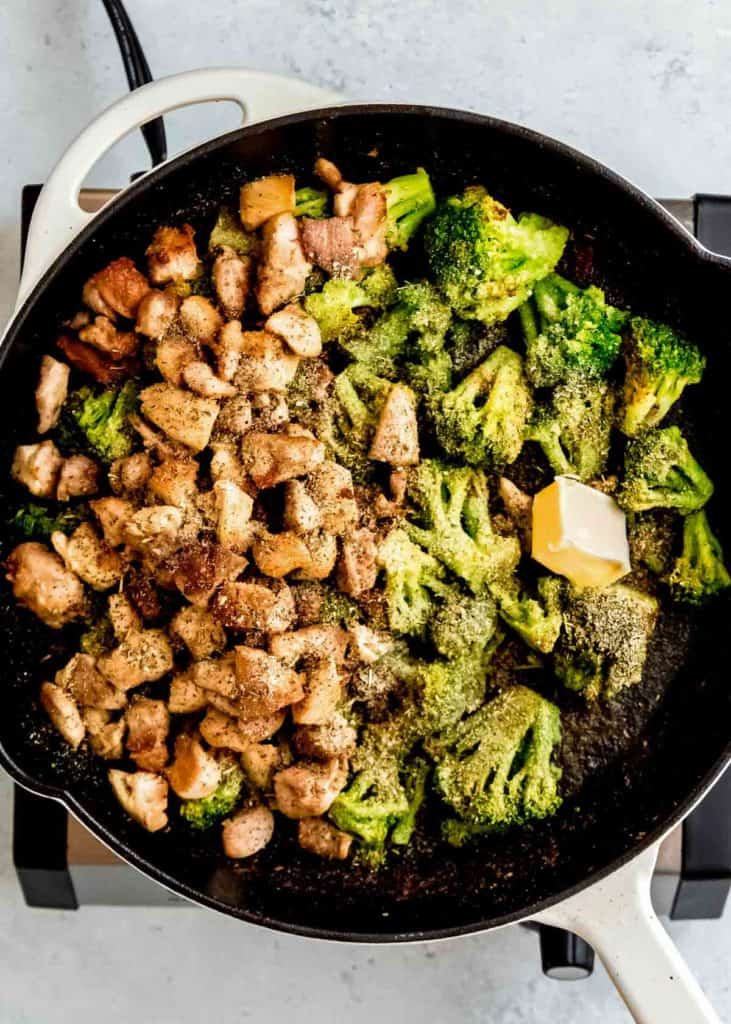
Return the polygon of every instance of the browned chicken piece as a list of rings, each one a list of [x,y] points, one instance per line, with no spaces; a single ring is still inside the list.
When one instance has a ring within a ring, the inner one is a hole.
[[[110,595],[108,599],[108,614],[115,637],[120,643],[130,632],[138,631],[143,627],[140,617],[125,593],[119,592]]]
[[[293,379],[297,370],[299,359],[282,341],[278,336],[268,331],[244,331],[241,335],[241,344],[238,366],[234,378],[234,383],[237,389],[243,392],[284,391]]]
[[[170,722],[169,713],[164,701],[145,698],[136,698],[130,705],[125,714],[127,729],[126,748],[131,758],[140,769],[156,772],[160,772],[168,761],[167,740]]]
[[[151,495],[166,505],[187,508],[197,493],[197,484],[198,464],[193,458],[180,458],[176,459],[166,459],[153,469],[148,482],[148,488]]]
[[[386,634],[379,633],[364,624],[355,624],[348,629],[350,640],[350,650],[353,657],[359,662],[366,664],[373,664],[391,650],[393,646],[393,640]]]
[[[141,412],[155,425],[174,441],[184,445],[194,452],[202,451],[208,444],[218,413],[218,403],[212,399],[200,397],[166,383],[158,383],[148,387],[140,393]]]
[[[112,319],[119,315],[127,319],[134,319],[140,302],[150,289],[147,279],[135,266],[134,262],[126,257],[120,257],[92,276],[83,287],[82,300],[94,312]]]
[[[399,384],[394,384],[389,391],[380,414],[369,453],[371,459],[386,462],[397,467],[419,464],[419,448],[418,427],[414,394],[409,388]]]
[[[155,832],[165,828],[168,823],[167,809],[168,797],[168,782],[159,775],[146,771],[126,772],[116,769],[110,769],[109,778],[114,793],[124,810],[139,824],[148,831]]]
[[[136,452],[129,456],[121,459],[115,460],[110,467],[109,476],[110,485],[115,494],[119,495],[136,496],[145,488],[152,473],[152,463],[148,452]]]
[[[215,652],[222,650],[226,644],[226,636],[222,627],[206,609],[190,605],[179,610],[170,622],[170,629],[172,633],[180,638],[186,646],[195,660],[206,658]]]
[[[258,488],[268,488],[291,479],[307,475],[323,462],[325,457],[325,446],[319,441],[306,437],[283,434],[269,434],[251,430],[242,440],[242,460],[245,468]]]
[[[135,551],[155,561],[160,560],[170,555],[179,547],[181,542],[180,533],[183,522],[183,514],[177,506],[169,505],[159,505],[142,508],[134,512],[125,523],[123,527],[123,538],[125,543]]]
[[[333,191],[338,191],[346,184],[338,167],[331,161],[325,158],[321,157],[316,160],[314,167],[314,173],[318,177]]]
[[[157,368],[165,381],[172,385],[179,386],[183,383],[183,373],[187,365],[200,360],[200,349],[193,341],[178,335],[172,335],[161,340],[156,347],[155,362]]]
[[[95,317],[94,321],[79,331],[79,338],[85,343],[91,345],[114,360],[120,360],[134,355],[138,348],[138,340],[136,334],[132,331],[120,331],[108,317],[99,315]]]
[[[188,337],[199,344],[212,345],[220,329],[223,325],[223,318],[210,299],[200,295],[193,295],[184,299],[180,306],[179,315],[182,326]]]
[[[208,693],[216,693],[235,703],[240,697],[241,688],[236,676],[234,655],[233,651],[228,651],[219,658],[213,658],[203,659],[194,663],[190,669],[191,677],[196,684]]]
[[[272,332],[284,340],[289,348],[298,356],[304,358],[313,358],[319,356],[322,351],[322,342],[320,329],[316,320],[304,311],[301,305],[297,303],[292,303],[270,315],[265,324],[265,330]]]
[[[288,586],[282,582],[278,587],[249,582],[230,582],[224,584],[214,598],[212,610],[217,619],[226,627],[241,630],[256,629],[274,633],[282,632],[290,628],[295,618],[295,608],[292,594]]]
[[[335,537],[321,530],[317,530],[303,536],[302,539],[309,553],[309,558],[306,564],[294,572],[295,578],[302,580],[323,580],[330,576],[335,567],[338,552],[337,541]]]
[[[212,368],[205,361],[195,361],[186,365],[182,373],[183,381],[191,391],[206,398],[219,399],[231,398],[237,394],[237,387],[217,377]]]
[[[172,714],[185,714],[194,713],[204,709],[208,704],[206,692],[194,682],[190,669],[174,676],[170,685],[168,708]]]
[[[126,691],[140,685],[144,682],[153,682],[161,678],[173,668],[173,653],[165,633],[157,628],[129,632],[118,646],[98,659],[97,667],[118,689]]]
[[[200,799],[211,795],[219,785],[221,778],[221,768],[215,756],[203,748],[197,736],[184,732],[176,738],[174,750],[174,760],[166,773],[170,786],[181,799]]]
[[[76,331],[90,323],[93,318],[88,310],[80,310],[69,320],[63,322],[64,326],[73,331]]]
[[[352,476],[348,469],[331,460],[325,460],[318,466],[314,467],[305,483],[306,490],[315,503],[320,513],[321,526],[328,533],[336,536],[346,533],[355,527],[359,520],[359,510],[355,499]]]
[[[323,269],[332,276],[341,277],[351,277],[356,275],[359,269],[359,258],[357,248],[358,240],[352,218],[348,217],[335,216],[321,219],[301,218],[301,234],[303,251],[307,260]]]
[[[35,399],[38,416],[38,433],[42,435],[57,425],[61,408],[67,397],[70,369],[66,364],[55,359],[49,355],[43,355],[41,363],[38,383],[35,392]]]
[[[160,618],[162,611],[162,606],[156,583],[158,579],[141,567],[131,564],[126,573],[124,583],[124,592],[144,622],[153,622]],[[156,573],[162,576],[161,567],[166,563],[159,563],[156,567]],[[172,587],[171,579],[165,579],[165,586]]]
[[[262,529],[258,534],[252,545],[252,557],[257,567],[263,575],[275,578],[282,578],[296,569],[308,566],[310,562],[310,553],[303,539],[294,532],[286,531],[274,534]]]
[[[392,470],[389,475],[389,489],[392,501],[397,504],[403,504],[406,497],[408,478],[407,471],[401,468]]]
[[[99,757],[109,760],[121,760],[123,756],[123,742],[126,726],[126,722],[124,716],[114,721],[109,711],[96,708],[85,708],[81,714],[92,750]]]
[[[270,175],[242,185],[240,192],[240,215],[243,226],[249,231],[254,231],[271,218],[278,214],[293,212],[295,207],[295,179],[293,175]]]
[[[286,766],[282,750],[279,746],[268,743],[250,743],[241,754],[241,763],[248,780],[257,788],[264,791],[270,790],[272,786],[273,775],[278,770]]]
[[[251,395],[251,405],[254,428],[259,431],[275,431],[284,425],[289,426],[289,410],[285,395],[276,391],[262,391]]]
[[[295,723],[301,725],[321,725],[331,718],[342,698],[343,692],[343,682],[334,658],[329,656],[310,664],[307,671],[303,698],[292,709],[292,718]]]
[[[339,758],[323,763],[298,763],[277,773],[274,778],[274,791],[277,809],[288,818],[296,819],[314,817],[325,814],[339,793],[346,784],[348,771],[346,758]]]
[[[357,245],[358,262],[361,267],[372,267],[383,263],[389,253],[386,242],[387,212],[386,192],[379,183],[369,183],[357,186],[349,211],[353,222]],[[337,208],[337,196],[336,199],[336,212],[340,212]]]
[[[55,684],[69,694],[78,705],[106,710],[119,710],[126,705],[126,696],[123,691],[118,690],[97,670],[94,658],[89,655],[79,652],[55,675]]]
[[[265,847],[272,838],[274,830],[274,815],[264,804],[252,807],[245,807],[223,822],[222,833],[223,850],[226,856],[235,859],[243,859],[253,856]]]
[[[316,624],[288,632],[283,632],[270,638],[269,643],[269,652],[293,668],[302,659],[318,660],[332,658],[338,666],[343,663],[348,643],[348,633],[336,625],[326,624]]]
[[[327,760],[344,755],[349,756],[355,748],[357,740],[357,731],[341,713],[334,713],[329,719],[319,725],[301,725],[295,730],[293,738],[294,745],[299,755],[316,760]]]
[[[108,590],[121,580],[123,564],[119,554],[107,544],[96,532],[90,523],[83,521],[69,537],[59,531],[51,533],[51,544],[70,570],[95,590],[100,591]]]
[[[224,437],[232,435],[243,435],[251,428],[253,421],[251,400],[246,395],[238,395],[235,397],[224,401],[221,406],[221,410],[217,422],[217,432]]]
[[[82,373],[91,377],[96,381],[106,386],[120,383],[139,372],[139,361],[134,357],[115,360],[110,356],[68,334],[60,334],[56,340],[57,347],[61,350],[68,362]]]
[[[240,687],[240,718],[247,720],[265,717],[302,699],[304,693],[300,676],[271,655],[260,649],[239,645],[234,648],[236,678]]]
[[[518,532],[523,550],[530,554],[532,543],[532,515],[533,497],[518,488],[508,477],[501,477],[499,481],[499,493],[508,515],[513,522]]]
[[[245,346],[244,332],[240,322],[236,320],[231,320],[222,326],[216,339],[209,346],[215,357],[217,372],[221,380],[228,382],[233,380],[238,369],[242,352]]]
[[[281,213],[266,221],[262,231],[262,246],[257,278],[256,295],[262,313],[267,316],[303,292],[307,278],[312,268],[303,252],[297,220],[291,213]]]
[[[214,288],[220,305],[226,317],[233,321],[240,318],[244,310],[251,283],[253,265],[250,257],[241,255],[229,247],[223,247],[214,260],[211,274]]]
[[[244,722],[215,708],[210,708],[200,725],[201,736],[213,747],[226,749],[241,753],[253,743],[258,743],[270,738],[280,729],[285,719],[285,712],[278,712],[262,718]]]
[[[11,473],[14,479],[25,486],[35,497],[50,498],[55,496],[57,482],[64,459],[52,440],[47,440],[39,443],[18,446],[15,451],[11,469]]]
[[[194,239],[194,231],[190,224],[185,224],[181,227],[163,226],[157,229],[152,242],[146,251],[150,278],[154,284],[162,284],[172,281],[183,281],[195,279],[201,273],[202,265],[198,257]]]
[[[180,591],[192,604],[205,607],[219,586],[235,586],[231,582],[241,573],[248,563],[245,558],[217,544],[206,542],[193,542],[181,550],[175,557],[174,582]],[[228,624],[221,616],[217,616],[224,626]]]
[[[333,825],[321,818],[306,818],[300,820],[298,824],[298,840],[300,845],[304,850],[326,859],[335,860],[345,860],[349,855],[353,839],[351,835],[338,829]]]
[[[45,682],[41,684],[40,695],[40,702],[55,728],[73,749],[77,749],[85,737],[85,727],[76,703],[70,695],[59,687],[49,682]]]
[[[19,545],[12,551],[6,563],[7,579],[11,582],[15,599],[18,603],[26,607],[51,628],[58,628],[82,616],[86,610],[84,589],[80,580],[74,573],[68,570],[59,556],[42,544],[35,542],[28,542]]]
[[[234,440],[212,442],[209,447],[211,452],[211,460],[209,469],[211,478],[215,485],[218,481],[235,483],[242,490],[247,482],[247,478],[238,456],[239,446]]]
[[[105,542],[111,547],[118,547],[124,543],[123,531],[126,523],[135,511],[134,505],[125,499],[114,496],[106,496],[90,502],[89,506],[96,517],[101,527]]]
[[[93,460],[81,454],[71,456],[64,460],[58,479],[56,497],[57,501],[66,501],[72,498],[95,494],[98,490],[99,468]]]
[[[376,553],[377,549],[375,537],[372,531],[366,528],[353,531],[344,537],[337,568],[336,579],[339,589],[352,597],[356,597],[373,588],[377,578]]]
[[[218,479],[213,486],[217,518],[217,539],[222,546],[238,553],[245,552],[251,544],[253,533],[251,518],[253,507],[253,499],[239,486],[231,480]]]
[[[171,290],[165,290],[151,289],[141,300],[138,307],[135,328],[137,332],[157,342],[164,338],[174,321],[180,304],[180,298]]]
[[[306,485],[302,480],[294,479],[286,482],[284,489],[284,502],[283,521],[286,528],[300,534],[306,534],[318,529],[322,521],[319,508],[307,491]]]

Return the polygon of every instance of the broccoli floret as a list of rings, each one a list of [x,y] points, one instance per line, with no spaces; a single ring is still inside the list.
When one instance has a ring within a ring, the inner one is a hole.
[[[414,519],[407,527],[409,537],[461,578],[474,593],[479,593],[487,582],[511,573],[520,558],[519,542],[513,537],[504,537],[494,533],[490,519],[487,481],[483,472],[466,467],[450,467],[436,460],[424,460],[411,476],[409,494],[415,506]]]
[[[216,824],[233,810],[240,800],[244,784],[244,773],[235,761],[228,761],[223,765],[221,780],[216,790],[208,797],[183,801],[180,807],[180,815],[195,830],[205,830]]]
[[[378,565],[386,571],[385,592],[390,630],[399,634],[422,636],[434,611],[434,595],[448,596],[451,587],[445,580],[445,570],[440,561],[413,543],[403,528],[392,529],[378,548]]]
[[[398,364],[403,357],[410,331],[409,312],[402,306],[397,304],[381,314],[377,320],[368,328],[340,337],[339,344],[347,355],[379,376],[396,379],[398,375]]]
[[[472,836],[546,817],[555,813],[561,802],[557,787],[561,772],[552,759],[561,737],[560,714],[556,706],[522,685],[504,691],[477,711],[427,744],[428,751],[436,759],[435,784],[442,797],[458,815],[459,823],[445,830],[446,837],[455,845],[460,845]]]
[[[219,209],[217,219],[209,237],[208,250],[212,252],[219,248],[228,247],[241,254],[250,254],[256,249],[256,236],[246,231],[243,227],[237,212],[231,208],[224,206]]]
[[[610,698],[622,689],[640,682],[647,653],[647,645],[656,623],[658,604],[652,596],[624,584],[614,584],[608,588],[574,591],[564,610],[564,629],[555,652],[554,666],[557,677],[569,688],[578,691],[589,701],[602,696]]]
[[[84,504],[79,504],[69,507],[51,510],[48,506],[32,503],[19,507],[8,520],[8,526],[30,540],[41,540],[50,538],[51,534],[55,532],[72,533],[75,529],[88,515],[88,507]]]
[[[365,329],[365,321],[354,310],[367,308],[378,310],[384,309],[394,301],[397,285],[393,271],[385,264],[373,269],[359,283],[346,279],[333,279],[326,282],[320,291],[313,292],[305,297],[304,304],[306,311],[317,320],[324,343],[337,340],[343,343],[355,337],[362,335]]]
[[[383,263],[368,270],[359,282],[366,299],[365,305],[377,311],[383,310],[395,303],[399,286],[395,275],[389,264]]]
[[[535,285],[532,299],[519,309],[526,345],[526,373],[535,386],[553,386],[573,376],[587,377],[596,379],[605,377],[617,358],[621,345],[621,331],[628,314],[606,304],[603,291],[593,286],[582,289],[556,273]]]
[[[462,377],[474,369],[493,351],[508,340],[508,334],[505,323],[486,325],[478,321],[454,318],[447,334],[446,347],[451,359],[454,374],[458,377]]]
[[[630,550],[631,562],[633,566],[642,565],[658,576],[664,575],[669,568],[675,543],[677,518],[673,512],[660,510],[641,513],[627,513],[627,533]]]
[[[80,638],[80,647],[83,652],[97,658],[111,649],[115,643],[115,634],[108,614],[103,614],[87,629],[83,632]]]
[[[324,190],[320,190],[310,187],[303,187],[295,191],[295,203],[294,216],[305,216],[314,219],[320,219],[327,216],[328,198],[328,193]]]
[[[64,405],[58,427],[58,443],[66,451],[86,451],[108,463],[129,455],[133,448],[133,432],[128,423],[128,416],[135,410],[137,403],[137,386],[129,379],[120,389],[110,388],[96,393],[87,385],[70,394]]]
[[[573,475],[584,481],[600,475],[604,469],[609,452],[614,408],[614,393],[606,382],[574,378],[554,389],[550,405],[543,405],[536,409],[526,429],[525,439],[539,443],[551,467],[556,474]]]
[[[713,483],[692,455],[685,439],[679,428],[674,426],[654,430],[630,441],[626,448],[624,462],[624,478],[616,500],[627,510],[637,512],[658,508],[674,508],[684,515],[702,508],[713,494]]]
[[[429,625],[430,637],[435,648],[440,654],[449,659],[454,659],[466,654],[476,646],[484,648],[495,633],[497,618],[495,602],[486,594],[474,596],[454,591],[435,612]]]
[[[340,626],[346,629],[361,619],[361,614],[357,604],[343,592],[327,587],[323,595],[318,617],[320,622]]]
[[[358,363],[353,363],[335,378],[331,394],[327,400],[321,403],[317,413],[316,433],[342,463],[347,466],[358,480],[367,480],[372,465],[368,457],[372,436],[375,430],[383,403],[391,386],[391,382],[378,377],[368,368]]]
[[[497,602],[500,617],[511,628],[532,648],[543,653],[549,653],[554,647],[560,634],[562,623],[562,602],[563,582],[556,577],[544,576],[537,581],[537,597],[533,597],[524,591],[516,579],[499,580],[490,585],[490,592]]]
[[[531,391],[524,375],[522,361],[519,355],[505,346],[500,346],[492,354],[453,389],[441,397],[433,412],[438,441],[448,455],[475,465],[500,465],[513,463],[522,449],[524,431],[532,403]]]
[[[691,604],[701,604],[731,585],[731,578],[724,564],[721,545],[711,530],[704,510],[689,514],[685,519],[683,526],[683,548],[668,578],[672,596],[675,600]]]
[[[705,360],[696,346],[663,323],[634,316],[630,321],[628,337],[625,346],[626,371],[623,401],[619,427],[627,435],[634,436],[646,429],[657,426],[688,384],[700,383],[705,366]]]
[[[561,257],[569,231],[536,214],[523,214],[516,220],[507,209],[480,186],[471,186],[460,196],[449,197],[440,203],[426,230],[425,247],[434,278],[459,317],[491,323],[504,320],[528,298],[535,283],[551,272]]]
[[[387,227],[386,238],[388,248],[406,250],[410,240],[425,218],[432,214],[436,208],[436,200],[429,176],[423,168],[418,168],[416,172],[391,179],[385,186],[387,209]]]

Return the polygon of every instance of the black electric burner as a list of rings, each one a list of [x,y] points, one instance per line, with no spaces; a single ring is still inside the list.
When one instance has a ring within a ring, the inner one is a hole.
[[[13,856],[19,881],[27,906],[70,910],[89,905],[130,906],[191,906],[187,901],[158,885],[118,858],[83,827],[57,802],[40,798],[16,786],[14,795]],[[715,919],[721,917],[731,882],[731,770],[724,775],[693,813],[667,837],[661,846],[652,887],[652,898],[656,911],[673,919]],[[698,195],[693,200],[663,200],[663,205],[710,250],[731,256],[731,196]],[[563,981],[587,977],[593,969],[593,950],[578,937],[555,928],[539,927],[542,965],[547,976]],[[31,184],[22,190],[22,244],[24,248],[29,221],[41,188]],[[89,189],[81,192],[80,204],[89,211],[97,210],[114,194],[111,190]]]

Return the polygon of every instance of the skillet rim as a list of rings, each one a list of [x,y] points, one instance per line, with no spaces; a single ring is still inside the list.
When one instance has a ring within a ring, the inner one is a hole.
[[[653,198],[635,184],[596,159],[556,139],[522,125],[494,117],[447,107],[402,103],[356,103],[324,107],[277,117],[238,128],[200,143],[146,173],[110,200],[54,259],[38,279],[18,309],[13,312],[0,342],[0,372],[8,351],[17,340],[37,300],[52,280],[57,277],[96,231],[146,191],[163,181],[168,175],[233,142],[294,124],[356,116],[403,114],[430,119],[435,118],[488,127],[505,135],[520,138],[539,148],[572,160],[590,175],[605,179],[652,215],[668,233],[676,237],[699,264],[720,267],[731,272],[731,259],[708,250]],[[32,777],[0,746],[0,764],[16,783],[40,796],[57,800],[115,854],[167,889],[199,905],[275,931],[333,941],[371,943],[394,943],[432,941],[491,930],[527,919],[562,902],[614,873],[662,838],[691,811],[731,763],[731,736],[725,749],[670,815],[619,855],[572,886],[529,906],[470,924],[433,929],[371,933],[320,928],[288,923],[261,913],[237,907],[195,889],[147,861],[100,823],[66,787],[50,786]]]

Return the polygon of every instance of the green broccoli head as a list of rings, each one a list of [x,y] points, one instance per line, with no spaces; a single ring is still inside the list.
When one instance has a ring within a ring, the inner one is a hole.
[[[504,691],[473,714],[429,742],[427,748],[436,761],[435,784],[442,797],[458,816],[458,824],[446,830],[446,838],[459,845],[472,836],[546,817],[555,813],[562,801],[557,789],[561,771],[552,758],[561,738],[560,715],[556,707],[533,691],[522,686],[515,686]]]
[[[134,435],[127,418],[137,407],[137,386],[129,379],[120,389],[110,388],[97,392],[85,386],[70,394],[63,407],[57,430],[58,443],[63,450],[74,452],[85,452],[97,457],[108,463],[131,454],[134,442]]]
[[[629,436],[634,436],[647,429],[658,425],[671,407],[679,398],[687,385],[701,382],[706,361],[696,346],[663,323],[639,317],[630,319],[629,332],[625,347],[626,371],[623,402],[619,424],[620,429]]]
[[[448,455],[475,465],[498,466],[514,462],[522,449],[525,427],[532,404],[531,390],[524,376],[522,360],[518,354],[504,346],[499,346],[492,354],[453,389],[445,394],[436,405],[433,413],[438,441]]]
[[[629,442],[625,451],[624,476],[617,500],[627,510],[637,512],[658,508],[673,508],[686,515],[704,506],[713,493],[713,483],[692,455],[680,429],[674,426],[653,430]]]
[[[425,239],[426,253],[434,278],[459,317],[491,323],[504,320],[528,298],[535,283],[551,272],[560,259],[568,237],[567,230],[536,214],[523,214],[516,220],[507,209],[480,186],[471,186],[460,196],[449,197],[441,202],[427,228]]]
[[[495,603],[488,594],[468,595],[455,590],[434,613],[429,625],[430,638],[436,650],[447,659],[454,659],[465,655],[475,647],[484,649],[495,634],[497,615]]]
[[[574,376],[598,379],[605,377],[615,362],[621,348],[621,331],[628,315],[605,303],[603,291],[593,286],[582,289],[555,273],[535,285],[532,299],[520,308],[520,314],[526,346],[526,372],[534,386],[553,386]]]
[[[440,561],[412,542],[404,529],[398,527],[391,530],[379,546],[377,558],[379,567],[385,570],[385,591],[390,629],[397,634],[423,636],[435,607],[435,596],[447,597],[451,589],[445,578],[445,569]]]
[[[88,517],[89,511],[86,504],[77,504],[72,506],[51,510],[48,506],[35,503],[28,503],[16,509],[6,522],[11,530],[20,534],[28,540],[40,540],[49,539],[53,532],[72,533],[80,523]]]
[[[99,657],[110,650],[115,644],[115,636],[111,621],[108,614],[102,615],[83,632],[80,638],[80,647],[83,652],[94,657]]]
[[[681,602],[699,605],[731,585],[731,578],[724,564],[722,547],[711,530],[704,510],[690,513],[684,520],[682,552],[677,559],[668,578],[668,582],[674,599]]]
[[[367,308],[378,311],[385,309],[395,301],[397,282],[392,270],[386,263],[372,269],[358,282],[343,278],[332,279],[326,282],[320,290],[308,294],[304,301],[305,310],[318,322],[323,342],[339,341],[343,344],[365,332],[365,320],[355,311]]]
[[[320,190],[310,187],[303,187],[295,191],[295,203],[294,216],[304,216],[314,219],[321,219],[327,216],[329,196],[326,190]]]
[[[368,454],[372,437],[385,399],[391,386],[391,382],[376,376],[369,368],[359,363],[353,363],[335,378],[330,396],[320,404],[316,414],[316,433],[332,452],[353,474],[360,481],[368,478],[371,466]]]
[[[216,790],[208,797],[182,801],[180,808],[180,816],[195,830],[205,830],[216,824],[233,811],[241,797],[244,784],[244,773],[238,764],[232,760],[228,760],[223,764],[221,780]]]
[[[525,439],[539,443],[551,467],[556,474],[577,476],[582,481],[594,478],[603,472],[609,454],[614,408],[614,392],[606,382],[574,377],[554,389],[550,404],[536,408],[526,430]]]
[[[490,592],[497,602],[500,617],[512,629],[532,648],[543,653],[548,653],[553,649],[558,639],[562,625],[562,604],[563,582],[555,576],[544,576],[539,579],[536,586],[537,596],[533,597],[522,589],[515,577],[508,580],[499,580],[490,585]]]
[[[248,255],[255,251],[257,243],[256,236],[243,228],[238,212],[229,207],[224,206],[219,209],[216,222],[209,237],[208,249],[210,253],[220,248],[230,248],[242,255]]]
[[[436,210],[436,200],[429,176],[423,168],[418,168],[416,172],[391,179],[384,187],[386,195],[387,213],[387,224],[386,239],[388,248],[406,250],[412,237],[424,220]]]
[[[628,585],[615,584],[606,588],[574,591],[564,608],[564,629],[555,651],[554,666],[557,677],[569,688],[578,691],[589,701],[602,696],[610,698],[623,689],[640,682],[647,653],[648,642],[656,623],[658,604],[653,597]]]

